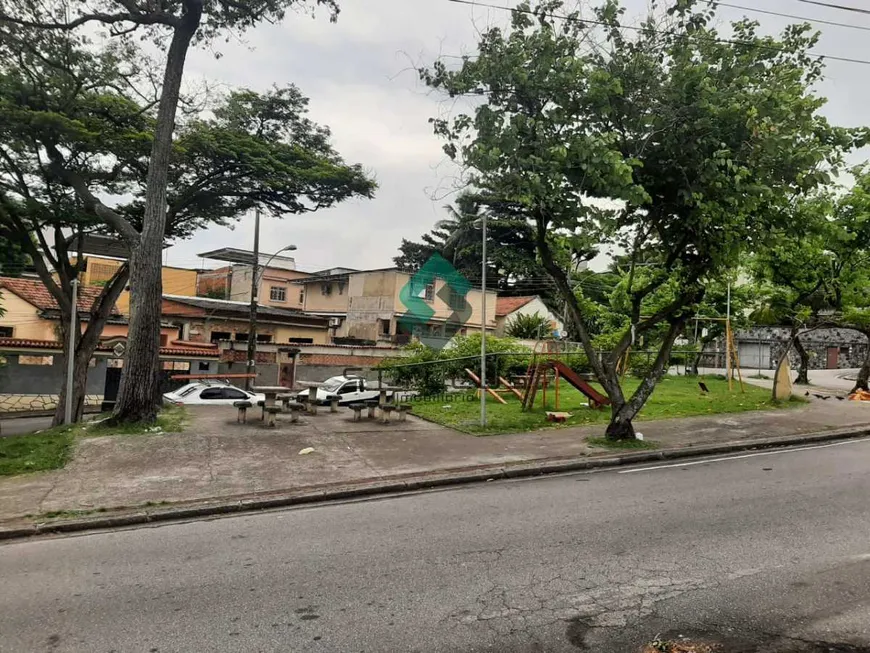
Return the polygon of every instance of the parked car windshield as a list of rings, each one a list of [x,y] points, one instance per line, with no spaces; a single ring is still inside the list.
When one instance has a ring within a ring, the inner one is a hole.
[[[343,381],[335,379],[329,379],[322,385],[322,389],[328,392],[333,392],[339,388],[343,382]]]

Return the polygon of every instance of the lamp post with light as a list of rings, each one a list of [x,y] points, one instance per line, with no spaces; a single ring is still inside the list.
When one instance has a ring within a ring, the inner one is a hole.
[[[283,252],[297,250],[296,246],[291,244],[277,251],[266,261],[265,265],[259,267],[259,242],[260,210],[255,209],[255,226],[251,292],[249,329],[248,336],[247,357],[245,389],[250,390],[252,383],[250,374],[254,374],[257,338],[257,324],[258,292],[261,278],[265,270],[275,257]],[[258,271],[262,267],[262,272]]]

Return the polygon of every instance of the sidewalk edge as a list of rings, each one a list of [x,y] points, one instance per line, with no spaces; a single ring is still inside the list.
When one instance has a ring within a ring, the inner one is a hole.
[[[61,534],[198,518],[327,502],[379,496],[399,495],[406,492],[483,482],[499,479],[528,477],[588,470],[649,462],[656,462],[764,449],[783,448],[859,438],[870,435],[870,425],[791,436],[736,441],[721,444],[647,451],[596,458],[551,458],[534,461],[458,469],[434,470],[430,472],[402,477],[363,480],[356,483],[325,489],[275,491],[254,496],[207,499],[182,505],[118,514],[0,528],[0,540],[10,540],[48,534]]]

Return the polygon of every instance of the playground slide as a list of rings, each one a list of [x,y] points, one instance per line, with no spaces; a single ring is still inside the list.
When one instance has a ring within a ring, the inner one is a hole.
[[[610,401],[607,397],[601,394],[585,381],[576,374],[572,369],[562,362],[554,359],[551,364],[554,369],[558,369],[561,378],[565,380],[597,405],[609,405]]]

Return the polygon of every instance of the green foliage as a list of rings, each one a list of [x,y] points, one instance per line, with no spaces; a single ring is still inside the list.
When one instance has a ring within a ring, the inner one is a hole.
[[[498,376],[507,374],[516,373],[519,369],[526,370],[528,363],[528,354],[530,350],[512,338],[503,338],[487,335],[486,342],[488,383],[496,386]],[[453,379],[468,378],[463,369],[468,368],[478,374],[480,367],[479,362],[474,360],[463,360],[452,362],[448,359],[480,356],[481,346],[481,336],[479,332],[464,336],[457,336],[441,352],[441,358],[447,360],[445,364],[448,377]]]
[[[507,404],[503,405],[487,398],[488,425],[485,429],[479,426],[479,406],[478,402],[452,401],[449,409],[444,409],[444,402],[414,402],[413,413],[435,422],[470,433],[486,435],[599,424],[606,424],[610,418],[610,410],[589,410],[586,398],[563,381],[560,390],[560,410],[573,414],[563,425],[546,421],[545,409],[541,405],[542,393],[538,394],[537,406],[531,411],[522,411],[519,399],[506,395]],[[731,392],[725,379],[704,378],[711,391],[709,395],[700,394],[696,378],[666,376],[656,387],[654,393],[641,412],[640,417],[645,420],[671,419],[678,417],[732,413],[800,406],[800,402],[778,404],[772,400],[769,389],[748,385],[744,394],[737,386]],[[623,382],[626,392],[632,392],[642,381],[628,376]],[[551,386],[547,394],[548,410],[555,410],[555,396]]]
[[[612,301],[628,319],[618,338],[611,339],[616,356],[649,333],[662,349],[670,346],[703,301],[707,286],[737,268],[750,249],[761,249],[783,233],[801,232],[805,227],[790,214],[794,198],[827,183],[842,165],[845,150],[864,143],[865,131],[833,128],[819,112],[825,101],[812,91],[822,74],[821,62],[808,54],[816,39],[808,25],[787,27],[778,39],[760,34],[758,24],[745,20],[730,25],[730,39],[719,39],[714,5],[686,0],[673,7],[666,30],[650,17],[639,32],[626,34],[620,23],[623,11],[617,0],[607,0],[593,13],[604,26],[597,32],[559,0],[518,4],[509,29],[491,28],[480,34],[477,52],[456,62],[437,61],[419,74],[426,85],[457,100],[457,114],[432,120],[435,133],[445,141],[444,151],[469,171],[469,180],[499,212],[533,224],[539,257],[569,308],[569,327],[583,342],[597,376],[627,422],[648,397],[655,382],[640,384],[635,402],[624,398],[613,368],[595,360],[594,321],[568,284],[569,271],[553,252],[565,248],[582,261],[606,246],[627,252],[628,270]]]
[[[413,342],[403,347],[404,353],[402,357],[393,359],[385,359],[377,368],[389,373],[394,383],[412,388],[424,396],[438,394],[445,390],[446,368],[439,362],[441,358],[439,352],[419,342]]]
[[[482,230],[481,219],[485,210],[487,217],[487,287],[512,295],[535,294],[547,296],[553,293],[546,287],[541,287],[540,279],[546,274],[537,260],[533,229],[524,221],[516,219],[509,215],[500,215],[496,207],[484,207],[484,199],[477,193],[466,191],[457,196],[454,206],[445,206],[449,218],[438,222],[432,231],[423,235],[420,242],[403,239],[400,248],[400,255],[394,258],[395,264],[402,269],[413,271],[419,270],[433,254],[438,253],[452,264],[467,279],[480,283],[482,262]]]
[[[552,337],[552,330],[551,321],[545,316],[536,313],[530,315],[526,314],[517,314],[506,326],[505,332],[509,337],[524,339],[546,339]]]
[[[0,438],[0,476],[7,476],[55,469],[63,467],[69,458],[73,438],[68,429],[61,431],[47,433],[4,437]]]

